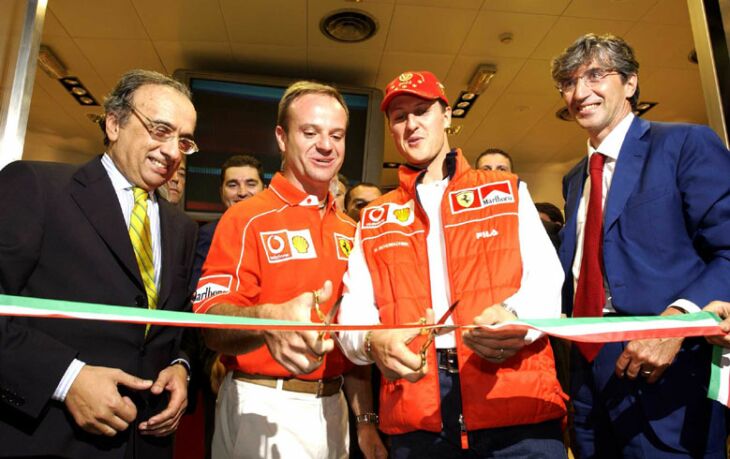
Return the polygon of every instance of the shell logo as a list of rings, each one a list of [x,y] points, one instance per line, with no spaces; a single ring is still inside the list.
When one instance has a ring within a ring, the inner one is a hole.
[[[309,248],[309,244],[305,238],[301,236],[294,236],[291,240],[293,248],[299,253],[307,253]]]
[[[406,222],[409,219],[410,215],[410,208],[406,207],[405,208],[401,208],[394,210],[394,215],[398,221],[402,222]]]

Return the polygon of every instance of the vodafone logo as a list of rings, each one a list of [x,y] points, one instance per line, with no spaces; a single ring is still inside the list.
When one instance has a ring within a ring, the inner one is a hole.
[[[282,252],[285,248],[286,244],[284,240],[281,236],[277,235],[272,235],[267,239],[266,243],[268,250],[273,254],[278,254]]]
[[[317,254],[309,229],[295,230],[285,230],[262,232],[260,233],[261,241],[269,263],[276,263],[299,259],[308,259],[317,258]]]
[[[367,229],[376,228],[384,224],[396,224],[400,226],[407,226],[412,224],[414,220],[414,201],[410,200],[402,205],[390,203],[367,209],[362,220],[362,228]]]

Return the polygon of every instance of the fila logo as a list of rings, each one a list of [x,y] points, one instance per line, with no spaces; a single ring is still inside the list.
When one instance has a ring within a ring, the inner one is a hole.
[[[389,203],[366,209],[361,221],[363,229],[369,229],[376,228],[387,223],[392,223],[401,226],[407,226],[412,224],[414,220],[414,201],[410,200],[401,206],[393,203]]]
[[[487,230],[479,232],[476,233],[476,238],[477,240],[495,237],[499,235],[499,232],[495,229],[490,230],[492,231],[487,231]]]
[[[501,204],[514,203],[515,201],[511,183],[508,181],[502,181],[482,185],[478,187],[453,191],[449,193],[449,200],[452,214],[455,214],[467,211],[476,210],[495,205]]]
[[[297,259],[312,259],[317,257],[312,238],[308,228],[301,230],[284,230],[264,232],[260,233],[261,240],[269,263],[275,263]]]
[[[198,287],[195,294],[194,303],[199,303],[218,295],[230,293],[231,275],[214,275],[212,276],[207,276],[200,279],[200,281],[204,281],[204,283]]]

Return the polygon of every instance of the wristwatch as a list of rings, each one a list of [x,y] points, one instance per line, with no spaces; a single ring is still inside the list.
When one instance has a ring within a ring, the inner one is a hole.
[[[360,414],[355,417],[357,424],[370,424],[379,425],[379,416],[375,413],[370,412],[368,413]]]

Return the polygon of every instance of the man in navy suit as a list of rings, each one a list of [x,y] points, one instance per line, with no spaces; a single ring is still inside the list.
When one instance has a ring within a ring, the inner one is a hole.
[[[697,311],[712,300],[730,298],[730,154],[710,128],[695,125],[648,122],[632,115],[639,95],[638,65],[631,47],[617,36],[584,35],[552,61],[552,75],[571,115],[588,134],[587,155],[563,178],[566,222],[559,254],[566,274],[563,296],[565,313],[575,316],[663,316]],[[571,358],[571,393],[575,409],[576,448],[580,457],[725,457],[725,426],[722,407],[706,398],[711,350],[704,339],[652,339],[593,346],[574,346]]]

